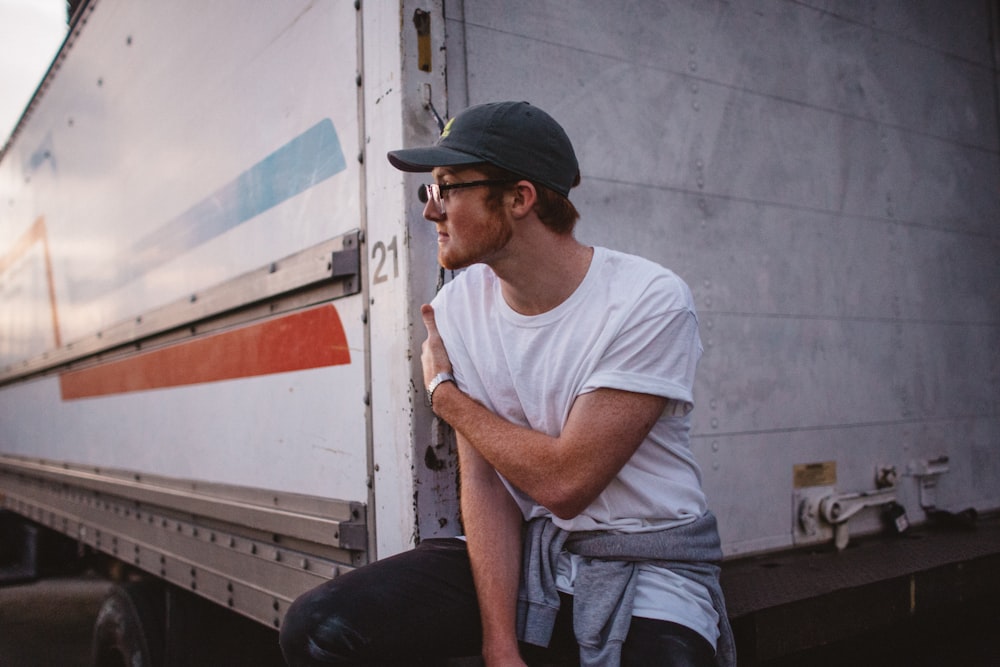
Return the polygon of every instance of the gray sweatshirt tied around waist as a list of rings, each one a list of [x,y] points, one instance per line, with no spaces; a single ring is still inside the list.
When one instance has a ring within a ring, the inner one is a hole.
[[[556,582],[556,565],[562,549],[584,557],[574,584],[573,625],[580,651],[581,667],[617,667],[620,663],[621,647],[629,631],[635,594],[637,564],[646,563],[664,567],[705,587],[719,616],[719,635],[715,663],[720,667],[736,667],[736,653],[719,579],[719,563],[722,555],[716,520],[711,511],[693,522],[661,531],[641,533],[623,533],[600,531],[571,533],[558,528],[548,518],[537,518],[526,524],[517,616],[518,639],[545,647],[549,643],[560,603]]]

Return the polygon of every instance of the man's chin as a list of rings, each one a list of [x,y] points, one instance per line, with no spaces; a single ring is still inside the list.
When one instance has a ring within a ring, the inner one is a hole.
[[[453,271],[466,268],[476,262],[472,261],[445,257],[439,254],[438,259],[439,265],[445,269]]]

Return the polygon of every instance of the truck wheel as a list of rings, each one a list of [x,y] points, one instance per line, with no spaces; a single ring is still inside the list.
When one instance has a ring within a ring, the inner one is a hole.
[[[151,582],[131,582],[115,586],[105,600],[98,614],[94,630],[92,648],[93,666],[98,667],[160,667],[163,662],[164,609],[165,599],[161,587]]]

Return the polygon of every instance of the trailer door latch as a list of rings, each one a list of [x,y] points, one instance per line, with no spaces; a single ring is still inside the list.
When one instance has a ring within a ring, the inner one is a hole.
[[[884,489],[864,492],[848,493],[831,492],[822,496],[802,497],[798,511],[800,527],[806,534],[818,534],[823,523],[832,528],[834,540],[837,550],[844,550],[849,540],[848,520],[865,508],[892,504],[896,502],[895,486]]]

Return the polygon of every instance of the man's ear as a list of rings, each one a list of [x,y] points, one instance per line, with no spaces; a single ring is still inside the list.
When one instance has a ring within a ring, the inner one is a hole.
[[[512,201],[511,212],[514,218],[522,218],[531,213],[537,201],[537,192],[534,184],[526,180],[518,181],[513,192],[514,196]]]

